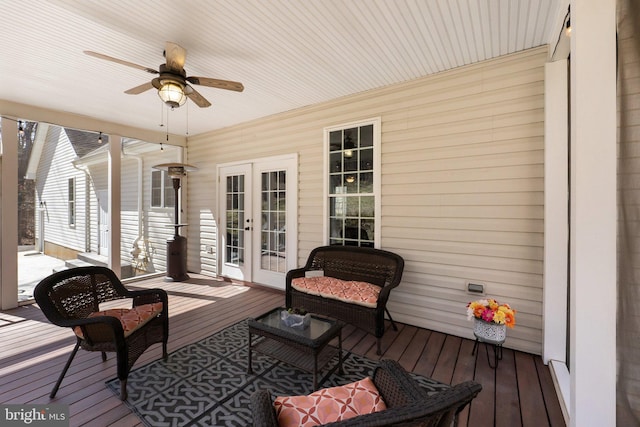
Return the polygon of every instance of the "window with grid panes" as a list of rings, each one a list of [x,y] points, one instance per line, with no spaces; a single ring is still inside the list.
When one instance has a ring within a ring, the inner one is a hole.
[[[73,227],[76,223],[76,207],[75,186],[76,188],[75,178],[69,178],[68,181],[68,225]]]
[[[375,147],[374,140],[374,132],[378,132],[373,123],[369,123],[340,129],[332,129],[328,131],[328,138],[329,148],[328,152],[329,206],[329,245],[373,247],[375,242],[376,204],[376,186],[374,186],[375,169],[374,154]]]
[[[163,208],[164,207],[174,207],[175,201],[175,191],[173,188],[172,180],[165,171],[157,170],[153,170],[151,174],[151,207]]]

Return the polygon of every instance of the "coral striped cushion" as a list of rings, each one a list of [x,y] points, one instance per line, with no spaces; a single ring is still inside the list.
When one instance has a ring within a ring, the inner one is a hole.
[[[318,277],[306,277],[296,278],[292,280],[292,287],[298,291],[321,296],[368,307],[376,307],[381,287],[366,282],[354,281],[348,281],[326,276],[320,276]]]
[[[298,396],[276,397],[274,404],[279,426],[292,426],[309,427],[348,419],[360,415],[372,413],[386,409],[386,405],[380,395],[372,380],[368,377],[362,380],[342,386],[323,389],[317,391],[307,396]]]
[[[124,337],[127,337],[139,328],[150,321],[152,319],[158,316],[162,311],[163,305],[161,301],[156,303],[146,304],[134,307],[130,309],[121,309],[123,308],[110,309],[92,313],[87,317],[108,316],[115,317],[119,319],[122,325],[124,332]],[[75,327],[74,331],[78,337],[83,338],[83,333],[81,327]]]

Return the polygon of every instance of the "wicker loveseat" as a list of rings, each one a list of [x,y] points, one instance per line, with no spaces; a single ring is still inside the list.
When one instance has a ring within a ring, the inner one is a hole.
[[[381,339],[385,330],[385,312],[391,322],[392,327],[397,330],[386,306],[391,290],[400,284],[404,266],[404,259],[395,253],[379,249],[348,246],[323,246],[312,250],[304,267],[291,270],[286,274],[286,308],[294,307],[303,308],[309,311],[339,319],[374,335],[377,339],[377,353],[381,355]],[[295,286],[294,280],[310,276],[318,276],[334,278],[344,281],[364,282],[375,286],[380,291],[376,301],[368,306],[299,290]]]
[[[359,415],[352,418],[321,425],[340,426],[419,426],[449,427],[457,424],[457,416],[478,394],[482,388],[481,384],[471,381],[465,382],[444,390],[429,395],[419,385],[396,361],[388,360],[381,360],[371,376],[373,383],[386,405],[386,409],[371,413]],[[279,427],[275,406],[270,393],[265,390],[258,390],[251,395],[251,409],[253,414],[255,427]]]

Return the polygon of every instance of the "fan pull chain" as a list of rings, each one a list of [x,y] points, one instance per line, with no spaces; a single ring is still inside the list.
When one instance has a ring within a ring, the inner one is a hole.
[[[159,125],[161,128],[164,127],[164,103],[162,103],[160,104],[161,108],[160,115],[161,116],[160,125]],[[160,150],[163,151],[163,143],[161,139],[160,144]]]
[[[166,122],[167,123],[166,130],[166,139],[167,145],[169,142],[169,114],[167,109],[167,113]],[[163,151],[163,147],[161,143],[161,151]]]
[[[186,108],[186,134],[188,137],[189,133],[189,103],[187,103]]]

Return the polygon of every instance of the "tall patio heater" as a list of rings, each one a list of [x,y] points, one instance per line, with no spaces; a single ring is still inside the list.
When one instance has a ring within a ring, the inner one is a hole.
[[[181,178],[185,176],[187,171],[195,171],[197,168],[191,165],[180,163],[166,163],[153,166],[154,169],[165,171],[172,180],[175,197],[174,208],[174,235],[168,239],[166,244],[167,256],[167,268],[165,281],[173,281],[178,282],[190,279],[187,273],[187,239],[179,233],[180,228],[189,224],[179,223],[179,200],[178,191],[180,188]]]

